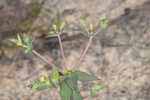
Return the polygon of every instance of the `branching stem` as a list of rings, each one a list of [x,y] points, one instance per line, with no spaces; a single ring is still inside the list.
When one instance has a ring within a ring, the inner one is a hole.
[[[45,62],[51,66],[49,67],[54,67],[61,73],[63,73],[61,69],[51,62],[44,57],[36,51],[34,50],[32,50],[33,54],[34,54],[40,58]]]
[[[85,55],[86,55],[87,51],[89,48],[92,42],[93,38],[93,36],[89,36],[91,37],[89,39],[86,47],[83,51],[79,59],[79,63],[83,60]]]
[[[64,51],[62,43],[61,36],[59,34],[58,37],[59,43],[61,55],[63,59],[65,64],[67,63],[64,53]]]
[[[81,63],[85,56],[92,42],[93,38],[93,36],[90,36],[89,40],[88,41],[87,45],[83,51],[82,52],[78,62],[77,63],[75,67],[79,66],[80,62]]]

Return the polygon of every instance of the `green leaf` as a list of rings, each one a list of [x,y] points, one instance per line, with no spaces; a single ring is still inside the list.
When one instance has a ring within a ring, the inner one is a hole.
[[[100,27],[105,28],[109,25],[108,24],[110,17],[109,16],[105,16],[107,17],[105,18],[104,19],[100,21]]]
[[[63,76],[59,76],[59,82],[61,83],[67,78],[64,74]]]
[[[95,32],[89,32],[89,34],[91,37],[94,33]]]
[[[33,38],[28,36],[25,34],[23,36],[23,44],[25,45],[25,49],[23,46],[23,49],[25,53],[26,54],[32,56],[33,56],[32,51],[32,44]]]
[[[89,35],[89,32],[84,29],[80,31],[82,32],[81,33],[87,36]]]
[[[57,85],[58,85],[59,81],[59,73],[55,67],[53,67],[51,79],[54,84]]]
[[[70,88],[74,90],[78,90],[77,84],[78,78],[76,74],[72,73],[71,74],[67,80],[66,78],[66,81]]]
[[[49,77],[44,77],[44,79],[40,78],[40,79],[34,81],[30,81],[30,85],[32,89],[43,90],[45,89],[54,87],[52,83],[51,82]]]
[[[65,21],[63,20],[60,21],[60,26],[59,27],[61,31],[63,29],[65,25]]]
[[[72,74],[72,72],[66,69],[63,69],[63,72],[65,76],[70,77]]]
[[[94,89],[90,89],[91,96],[95,96],[95,90]]]
[[[33,38],[31,37],[29,37],[25,34],[23,34],[23,38],[21,41],[21,37],[18,35],[17,34],[17,39],[10,39],[10,41],[14,43],[18,46],[22,48],[21,49],[25,52],[25,54],[32,56],[33,55],[32,52],[32,42]]]
[[[9,41],[15,43],[16,44],[18,40],[14,39],[9,39]]]
[[[25,39],[28,38],[27,34],[23,34],[23,38]]]
[[[26,55],[29,56],[33,56],[32,50],[32,46],[31,48],[29,47],[26,48],[22,47],[21,50],[23,50]]]
[[[53,31],[49,31],[48,33],[48,37],[57,37],[58,34],[57,33]]]
[[[54,31],[50,31],[49,30],[48,35],[54,35],[56,33]]]
[[[51,81],[50,77],[45,77],[45,81],[42,83],[45,83],[46,86],[51,88],[55,86],[51,83]]]
[[[25,46],[22,42],[21,38],[18,34],[17,37],[17,39],[10,39],[8,40],[14,43],[18,46],[21,47],[25,47]]]
[[[36,89],[39,90],[43,90],[49,88],[49,86],[48,85],[44,83],[40,83]]]
[[[94,96],[95,96],[95,91],[97,91],[103,88],[104,88],[104,84],[100,83],[96,84],[92,84],[90,85],[91,95]]]
[[[81,16],[80,18],[80,22],[84,27],[86,24],[86,17],[85,16]]]
[[[23,51],[25,52],[23,53],[28,54],[29,51],[30,53],[30,48],[28,48]]]
[[[98,90],[104,88],[104,84],[100,83],[96,84],[92,84],[91,87],[92,88],[96,90]]]
[[[80,92],[74,91],[73,92],[73,100],[82,100],[82,98]]]
[[[28,37],[28,36],[24,34],[23,43],[28,46],[32,46],[33,37]]]
[[[69,87],[65,81],[64,80],[60,86],[60,90],[61,100],[70,100],[71,99],[72,91],[70,87]]]
[[[90,75],[84,72],[77,71],[73,72],[78,76],[78,80],[83,81],[89,81],[98,80],[98,78],[96,76]]]
[[[30,81],[30,86],[31,88],[35,88],[35,82],[31,80]]]

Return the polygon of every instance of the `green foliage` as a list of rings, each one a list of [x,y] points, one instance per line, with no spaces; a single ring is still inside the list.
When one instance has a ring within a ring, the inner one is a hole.
[[[61,30],[63,29],[65,25],[65,21],[63,20],[61,20],[59,24],[60,31]]]
[[[73,91],[73,100],[82,100],[82,99],[81,95],[79,91]]]
[[[82,33],[87,36],[92,36],[94,34],[93,30],[94,32],[94,28],[92,23],[88,23],[90,24],[86,25],[86,17],[85,16],[81,16],[80,18],[80,22],[83,27],[84,25],[84,29],[81,30],[81,34]],[[87,26],[88,26],[88,27],[87,28]]]
[[[89,32],[87,30],[83,29],[82,28],[81,33],[82,33],[87,36],[89,35]]]
[[[80,19],[80,21],[81,25],[85,26],[86,24],[86,17],[85,16],[81,16]]]
[[[30,86],[32,89],[43,90],[45,89],[54,87],[54,86],[51,82],[51,81],[50,77],[40,77],[40,78],[34,81],[30,81]]]
[[[63,69],[63,71],[64,75],[71,76],[71,74],[72,72],[66,69]]]
[[[71,89],[65,81],[63,81],[60,86],[60,91],[61,99],[64,100],[70,100],[72,95],[72,90]]]
[[[107,16],[102,20],[100,22],[100,27],[105,28],[109,25],[108,24],[110,18],[111,17]]]
[[[26,54],[32,55],[32,44],[33,38],[28,36],[25,34],[23,35],[23,39],[19,36],[21,35],[17,35],[17,39],[12,39],[8,40],[11,41],[11,42],[16,44],[17,46],[21,47],[21,48],[25,53]]]
[[[74,72],[78,78],[78,80],[83,81],[89,81],[98,80],[98,78],[96,76],[90,75],[84,72],[76,71]]]
[[[100,83],[96,84],[92,83],[90,86],[91,95],[94,96],[95,96],[95,91],[97,91],[103,88],[104,88],[104,84]]]
[[[57,24],[53,24],[52,27],[52,31],[51,29],[48,33],[48,37],[55,37],[60,34],[61,34],[63,29],[65,25],[65,21],[63,20],[61,20],[57,26]]]
[[[55,25],[54,23],[52,26],[52,28],[48,33],[48,37],[55,37],[61,34],[62,33],[66,23],[65,20],[60,19],[59,15],[57,15],[57,19],[58,19]]]
[[[32,44],[33,38],[32,37],[28,37],[25,33],[23,36],[23,42],[26,47],[27,48],[23,48],[26,55],[27,54],[32,55]]]
[[[54,85],[55,83],[55,86],[58,86],[59,82],[60,77],[59,79],[59,73],[56,69],[55,66],[52,71],[51,79]]]
[[[82,98],[79,91],[78,86],[78,81],[89,81],[98,80],[98,78],[92,75],[90,75],[84,72],[78,71],[70,72],[72,71],[64,70],[64,72],[67,72],[63,75],[59,75],[58,70],[57,72],[56,68],[53,68],[53,69],[52,73],[50,77],[41,77],[38,79],[34,81],[30,81],[30,86],[32,89],[43,90],[49,88],[56,87],[60,86],[60,95],[62,100],[70,100],[71,97],[73,97],[73,100],[82,100]],[[96,91],[104,87],[103,85],[99,83],[100,84],[91,84],[90,87],[91,94],[94,95]]]
[[[66,80],[67,83],[69,87],[73,90],[78,90],[77,84],[78,78],[76,74],[72,73],[71,74]]]
[[[25,47],[25,46],[22,41],[20,35],[17,35],[17,39],[10,39],[10,41],[14,43],[18,46],[21,47]]]

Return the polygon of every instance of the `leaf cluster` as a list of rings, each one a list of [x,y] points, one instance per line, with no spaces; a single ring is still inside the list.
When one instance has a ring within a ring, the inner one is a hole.
[[[48,32],[48,37],[54,37],[61,34],[64,28],[65,24],[65,20],[59,19],[57,23],[52,25],[52,29]]]
[[[17,38],[18,39],[9,39],[10,42],[11,40],[11,42],[16,44],[17,46],[21,47],[21,49],[26,53],[24,54],[28,54],[32,55],[32,44],[33,38],[28,36],[25,34],[24,33],[22,39],[18,33]]]
[[[86,21],[87,23],[86,18],[85,16],[81,16],[80,19],[80,23],[83,27],[83,30],[82,28],[81,33],[85,34],[84,35],[88,36],[88,37],[93,35],[96,27],[97,26],[93,26],[95,25],[90,22],[87,24]],[[108,26],[109,18],[110,20],[109,16],[106,16],[104,19],[100,20],[98,26],[102,28],[106,28]]]
[[[55,69],[57,68],[53,68],[51,76],[47,77],[43,77],[43,76],[38,79],[34,81],[30,81],[30,87],[34,89],[41,90],[49,88],[59,87],[60,89],[60,95],[62,100],[71,100],[69,99],[73,98],[73,100],[82,100],[82,97],[79,91],[78,85],[78,81],[85,82],[96,80],[98,80],[98,78],[96,76],[87,74],[87,73],[79,71],[75,71],[73,72],[66,70],[64,70],[65,74],[63,75],[59,75],[59,72]],[[102,88],[102,85],[96,84],[93,83],[90,87],[92,95],[96,94],[95,93],[95,90],[98,90]]]

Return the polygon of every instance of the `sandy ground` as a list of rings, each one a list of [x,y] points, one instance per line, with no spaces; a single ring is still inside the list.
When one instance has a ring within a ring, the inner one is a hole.
[[[91,97],[89,92],[86,86],[81,86],[81,93],[84,99],[85,100],[150,100],[150,83],[149,79],[150,75],[150,39],[150,23],[150,16],[149,12],[150,8],[150,4],[149,0],[141,0],[137,2],[137,0],[82,0],[46,0],[42,6],[40,14],[34,22],[33,25],[42,25],[43,29],[47,30],[50,26],[58,10],[59,10],[62,16],[68,21],[69,25],[66,27],[71,29],[66,30],[68,35],[63,43],[66,57],[68,62],[66,65],[61,61],[60,54],[58,46],[58,42],[46,42],[52,40],[39,40],[34,42],[35,48],[43,55],[47,58],[55,62],[58,66],[62,67],[62,65],[68,66],[68,69],[72,69],[72,64],[74,64],[77,60],[81,51],[85,46],[87,42],[87,38],[79,34],[81,38],[77,38],[69,39],[69,37],[73,36],[73,32],[78,33],[79,26],[77,21],[81,15],[86,15],[89,21],[96,23],[105,16],[109,15],[111,19],[108,28],[104,29],[99,29],[99,34],[97,34],[82,64],[78,68],[83,71],[93,74],[102,79],[102,81],[106,87],[97,93],[96,97]],[[11,51],[4,51],[5,55],[0,55],[0,100],[60,100],[58,89],[47,89],[43,91],[38,91],[28,88],[29,80],[33,80],[42,75],[49,75],[52,69],[46,64],[36,57],[32,58],[24,55],[19,49]],[[39,36],[43,34],[39,29],[33,32],[33,36]],[[30,0],[25,1],[27,2],[21,1],[25,3],[30,3]]]

